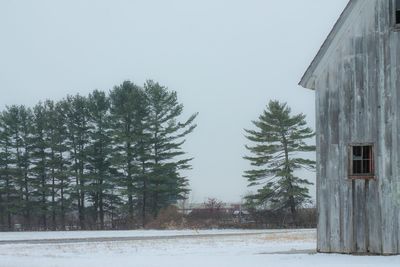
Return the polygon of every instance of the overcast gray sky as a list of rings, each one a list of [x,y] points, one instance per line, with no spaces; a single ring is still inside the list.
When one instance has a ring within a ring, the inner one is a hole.
[[[193,170],[189,173],[192,192],[191,201],[201,202],[208,197],[216,197],[227,202],[238,202],[248,190],[242,174],[249,164],[241,158],[246,154],[243,128],[251,128],[251,120],[257,119],[269,100],[274,99],[288,102],[295,113],[302,112],[306,114],[310,125],[314,128],[314,92],[299,87],[297,83],[326,37],[348,0],[298,0],[282,1],[260,0],[49,0],[0,0],[0,108],[13,104],[33,105],[42,99],[59,99],[69,94],[87,94],[94,89],[108,90],[126,79],[142,85],[146,79],[152,79],[176,91],[188,114],[199,112],[198,128],[188,139],[186,150],[194,157]],[[302,173],[306,177],[315,182],[315,173]]]

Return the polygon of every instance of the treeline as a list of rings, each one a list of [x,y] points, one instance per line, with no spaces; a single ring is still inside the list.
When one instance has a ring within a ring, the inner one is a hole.
[[[8,106],[0,115],[0,224],[7,230],[13,230],[15,225],[22,225],[24,229],[63,229],[72,226],[82,229],[94,229],[115,228],[114,224],[122,221],[129,228],[146,225],[149,220],[156,217],[160,210],[184,198],[189,191],[187,178],[182,175],[182,170],[189,169],[191,158],[187,158],[181,147],[185,141],[185,136],[194,130],[196,113],[183,122],[179,122],[184,106],[178,102],[176,93],[152,81],[148,81],[142,88],[126,80],[122,85],[114,87],[108,94],[96,90],[87,96],[69,96],[60,101],[48,100],[31,108],[24,106]]]

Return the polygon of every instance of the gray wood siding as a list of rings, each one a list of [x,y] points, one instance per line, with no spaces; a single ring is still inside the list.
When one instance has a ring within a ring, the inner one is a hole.
[[[340,35],[340,40],[330,47],[316,74],[315,83],[316,92],[317,174],[318,231],[317,238],[319,252],[400,254],[399,208],[400,154],[400,33],[392,28],[392,7],[391,0],[364,0],[358,2],[347,22],[344,33]],[[348,179],[349,145],[355,143],[374,143],[374,151],[376,180],[352,180]]]

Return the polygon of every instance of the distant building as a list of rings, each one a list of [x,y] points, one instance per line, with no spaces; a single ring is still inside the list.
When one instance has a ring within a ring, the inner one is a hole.
[[[185,206],[179,205],[178,208],[179,212],[183,214],[187,215],[194,211],[199,211],[210,210],[210,207],[206,207],[206,203],[192,203]],[[233,215],[238,212],[243,210],[242,204],[232,203],[221,203],[221,206],[215,207],[212,209],[218,209],[219,212]]]

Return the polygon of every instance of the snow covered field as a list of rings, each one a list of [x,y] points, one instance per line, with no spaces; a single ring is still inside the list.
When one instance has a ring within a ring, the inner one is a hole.
[[[226,230],[222,231],[211,230],[209,231],[133,231],[99,232],[11,233],[0,233],[0,241],[23,240],[39,240],[60,239],[130,237],[137,238],[137,240],[123,241],[90,242],[62,243],[36,244],[23,243],[19,244],[0,244],[0,267],[78,267],[82,266],[111,267],[125,266],[140,267],[178,267],[182,266],[199,267],[265,267],[272,266],[281,267],[292,266],[301,267],[338,266],[358,266],[363,267],[400,266],[400,257],[387,257],[332,255],[318,254],[312,253],[315,249],[315,230],[261,231]],[[156,237],[169,237],[161,239]]]
[[[0,241],[15,240],[40,240],[47,239],[45,240],[55,239],[96,238],[141,237],[159,237],[203,235],[215,235],[238,234],[250,234],[267,233],[272,231],[260,230],[178,230],[142,230],[144,231],[137,230],[135,231],[83,231],[37,232],[8,232],[0,233]],[[287,230],[274,230],[273,233],[284,232]]]

